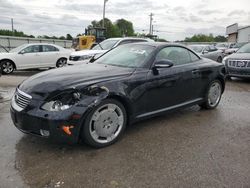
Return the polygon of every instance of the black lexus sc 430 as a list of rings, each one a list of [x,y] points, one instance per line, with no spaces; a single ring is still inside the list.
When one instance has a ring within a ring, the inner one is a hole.
[[[103,147],[111,144],[117,141],[125,130],[126,125],[130,124],[138,120],[157,115],[169,111],[197,104],[207,109],[213,109],[219,104],[225,85],[225,68],[223,64],[199,57],[195,52],[183,46],[175,44],[159,43],[139,43],[124,45],[116,48],[98,58],[92,63],[81,65],[61,68],[40,73],[29,78],[17,87],[16,91],[12,99],[11,108],[11,117],[16,127],[23,132],[59,141],[70,143],[75,143],[79,141],[83,141],[88,144],[95,147]]]

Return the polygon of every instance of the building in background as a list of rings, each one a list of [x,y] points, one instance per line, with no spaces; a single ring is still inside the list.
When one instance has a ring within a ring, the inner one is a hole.
[[[234,42],[232,43],[236,42],[241,43],[250,42],[250,24],[249,26],[241,27],[238,26],[238,23],[236,23],[231,25],[226,28],[226,35],[228,35],[228,42]]]

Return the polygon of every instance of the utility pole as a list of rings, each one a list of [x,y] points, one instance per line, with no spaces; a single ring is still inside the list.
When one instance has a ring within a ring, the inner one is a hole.
[[[154,16],[152,12],[149,16],[150,16],[150,25],[149,34],[152,35],[152,31],[153,27],[152,24],[153,20],[153,16]]]
[[[12,32],[13,37],[14,35],[14,29],[13,18],[11,18],[11,22]]]
[[[105,25],[105,14],[106,8],[106,4],[108,1],[109,0],[104,0],[103,13],[103,20],[102,25],[103,29]]]

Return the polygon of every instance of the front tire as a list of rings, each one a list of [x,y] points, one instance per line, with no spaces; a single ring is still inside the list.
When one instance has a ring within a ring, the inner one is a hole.
[[[1,67],[2,73],[8,75],[6,74],[10,74],[14,71],[15,67],[14,63],[8,60],[4,60],[6,61],[1,62]]]
[[[94,147],[99,148],[105,147],[110,145],[116,142],[120,137],[124,131],[126,126],[127,120],[127,116],[126,111],[124,107],[121,103],[116,100],[112,99],[106,99],[93,109],[87,116],[82,128],[81,139],[87,144]]]
[[[221,99],[222,93],[222,85],[220,81],[218,80],[214,80],[214,81],[210,83],[208,88],[207,91],[205,98],[205,102],[199,106],[203,107],[201,108],[209,109],[213,109],[217,107]]]

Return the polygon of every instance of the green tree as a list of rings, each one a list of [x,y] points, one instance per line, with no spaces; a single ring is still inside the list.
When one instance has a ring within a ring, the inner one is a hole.
[[[227,38],[223,36],[219,35],[215,37],[214,40],[216,42],[226,42],[227,40]]]
[[[215,37],[211,34],[207,35],[203,34],[197,34],[199,35],[195,35],[189,38],[187,36],[184,41],[187,42],[226,42],[227,40],[224,36],[220,36],[220,35]]]
[[[116,21],[115,24],[118,28],[120,32],[123,36],[134,36],[134,32],[133,23],[124,19],[120,19]]]
[[[66,35],[66,40],[72,40],[74,38],[69,34]]]

